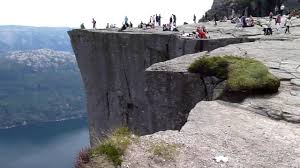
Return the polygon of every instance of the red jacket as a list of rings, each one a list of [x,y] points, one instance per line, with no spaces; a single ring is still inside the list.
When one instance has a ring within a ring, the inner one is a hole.
[[[200,31],[199,33],[198,31],[198,35],[200,39],[207,39],[206,33],[202,31]]]

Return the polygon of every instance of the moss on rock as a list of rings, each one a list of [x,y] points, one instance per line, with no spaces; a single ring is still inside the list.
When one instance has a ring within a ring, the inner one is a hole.
[[[122,162],[122,157],[128,146],[129,146],[133,139],[133,135],[128,128],[118,128],[109,136],[104,140],[101,142],[99,142],[99,145],[95,147],[90,150],[90,154],[92,158],[97,157],[103,155],[110,161],[112,162],[115,167],[120,166]]]
[[[245,58],[233,56],[219,56],[215,57],[203,57],[199,59],[194,62],[189,66],[188,71],[194,73],[199,73],[203,76],[215,76],[221,79],[227,80],[227,84],[225,90],[228,92],[239,92],[260,94],[263,93],[273,93],[277,92],[280,85],[280,80],[270,73],[269,73],[268,69],[265,65],[258,61],[250,58]]]

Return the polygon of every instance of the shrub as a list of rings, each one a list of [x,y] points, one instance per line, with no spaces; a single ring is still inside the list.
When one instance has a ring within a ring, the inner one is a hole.
[[[152,144],[149,150],[153,155],[161,158],[168,161],[174,160],[174,158],[176,154],[176,147],[177,149],[176,145],[165,143],[167,142],[161,141],[163,142],[159,142]]]
[[[199,73],[204,76],[215,76],[221,79],[227,80],[226,91],[233,92],[237,92],[237,91],[241,92],[252,93],[273,93],[277,92],[280,85],[280,81],[275,76],[268,72],[268,68],[265,65],[258,61],[253,59],[231,56],[219,56],[217,57],[203,57],[199,59],[194,62],[189,66],[188,71],[194,73]]]
[[[89,163],[91,158],[89,153],[90,149],[89,148],[85,148],[81,150],[78,155],[75,162],[75,168],[82,168],[86,167],[84,165],[88,163]]]
[[[109,161],[110,160],[116,167],[121,165],[122,161],[122,155],[123,157],[125,151],[131,142],[132,140],[132,134],[128,128],[118,128],[109,136],[97,146],[91,149],[90,153],[91,157],[96,157],[100,155],[105,155]]]

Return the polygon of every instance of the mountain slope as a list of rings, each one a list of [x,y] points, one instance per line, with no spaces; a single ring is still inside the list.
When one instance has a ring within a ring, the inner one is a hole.
[[[0,57],[0,127],[4,127],[23,124],[24,123],[51,121],[77,117],[85,116],[85,110],[84,108],[85,102],[82,85],[79,72],[75,60],[75,56],[68,52],[60,52],[47,49],[41,49],[39,50],[12,52],[6,55]]]
[[[69,38],[66,32],[71,29],[69,28],[35,27],[23,26],[0,26],[0,52],[4,53],[5,52],[9,52],[19,50],[32,50],[45,48],[60,51],[68,51],[72,52]]]

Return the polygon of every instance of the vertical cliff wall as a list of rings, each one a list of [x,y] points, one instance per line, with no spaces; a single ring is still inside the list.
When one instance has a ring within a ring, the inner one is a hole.
[[[165,101],[155,97],[155,86],[147,85],[147,88],[145,83],[150,83],[151,73],[145,79],[145,69],[155,63],[164,61],[178,57],[186,54],[195,53],[204,50],[210,50],[230,44],[243,42],[246,38],[238,38],[203,40],[187,38],[182,38],[175,33],[171,32],[150,33],[142,32],[122,32],[83,30],[73,30],[67,33],[69,33],[78,64],[86,90],[87,100],[87,106],[91,139],[105,135],[106,131],[121,126],[127,126],[140,134],[151,133],[162,130],[171,129],[178,129],[183,125],[187,117],[187,114],[177,115],[179,113],[188,113],[194,106],[199,101],[205,98],[204,92],[203,81],[199,80],[197,87],[201,88],[198,92],[192,92],[196,86],[189,84],[189,80],[195,79],[195,77],[189,77],[177,76],[178,80],[185,79],[176,85],[164,87],[169,91],[176,91],[177,98],[170,97],[170,100],[177,99],[161,112],[152,112],[153,108],[148,106],[156,106],[155,102]],[[196,97],[200,97],[194,102],[182,101],[182,97],[193,96],[191,93]],[[168,74],[166,74],[156,80],[168,80]]]
[[[152,64],[174,58],[189,53],[193,53],[199,51],[199,47],[196,47],[198,42],[195,40],[187,40],[178,38],[175,34],[166,34],[132,33],[104,32],[94,32],[88,31],[74,30],[69,32],[74,50],[85,86],[87,98],[87,107],[89,119],[90,131],[93,137],[100,137],[104,134],[106,130],[123,125],[128,126],[141,134],[155,131],[151,127],[149,113],[146,109],[147,105],[147,101],[144,92],[145,87],[144,70]]]

